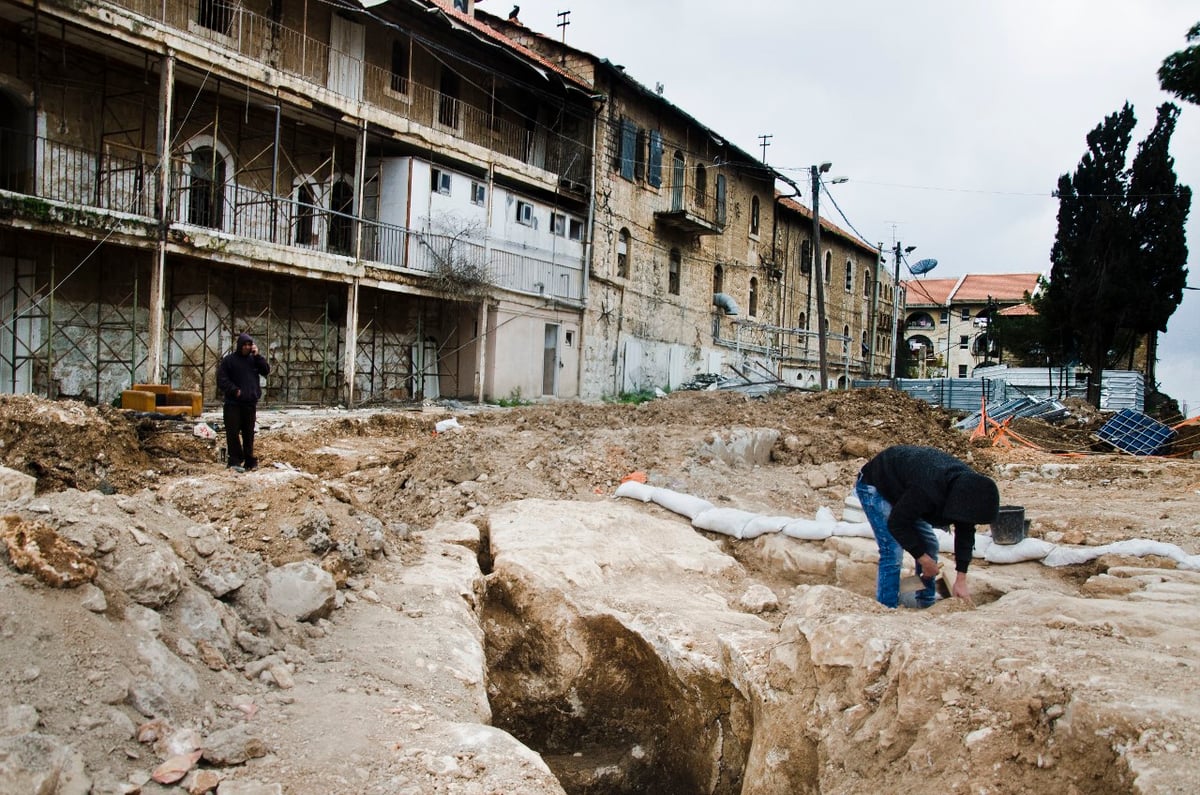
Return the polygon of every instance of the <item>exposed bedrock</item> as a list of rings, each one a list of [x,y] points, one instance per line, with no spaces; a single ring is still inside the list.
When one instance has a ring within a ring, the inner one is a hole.
[[[568,793],[723,793],[928,792],[931,783],[945,792],[1184,792],[1198,763],[1181,750],[1196,746],[1195,661],[1187,645],[1200,588],[1182,575],[1163,591],[1162,607],[1149,618],[1142,604],[1076,595],[1066,590],[1022,590],[982,572],[996,599],[972,611],[953,601],[927,611],[887,611],[867,597],[830,585],[776,586],[777,601],[760,598],[764,586],[716,543],[666,511],[627,502],[576,503],[530,500],[498,507],[483,525],[486,588],[482,614],[493,722],[541,754]],[[835,544],[828,576],[835,581],[839,553]]]

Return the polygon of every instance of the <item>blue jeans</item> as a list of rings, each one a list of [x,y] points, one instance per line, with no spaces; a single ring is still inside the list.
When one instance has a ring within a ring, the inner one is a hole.
[[[875,535],[880,557],[878,568],[876,600],[885,606],[895,609],[899,603],[900,572],[904,553],[903,549],[888,530],[888,521],[892,508],[891,504],[882,496],[874,486],[863,482],[861,476],[856,483],[855,491]],[[924,587],[916,592],[916,600],[919,607],[930,607],[936,600],[936,579],[921,577]],[[932,527],[928,522],[918,521],[917,528],[931,557],[936,561],[938,557],[938,542]]]

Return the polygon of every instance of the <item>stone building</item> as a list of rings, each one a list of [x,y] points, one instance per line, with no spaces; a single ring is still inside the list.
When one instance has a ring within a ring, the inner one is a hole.
[[[805,263],[811,258],[812,215],[802,204],[777,197],[775,171],[687,113],[627,75],[622,67],[529,29],[517,21],[479,12],[477,18],[564,68],[589,85],[603,103],[598,115],[594,184],[595,220],[584,333],[585,397],[595,397],[655,387],[673,388],[702,374],[740,375],[751,381],[781,380],[790,385],[814,387],[818,380],[815,299]],[[886,268],[880,281],[879,251],[841,229],[822,220],[826,281],[835,278],[828,298],[829,386],[848,386],[851,377],[886,373],[887,357],[877,357],[877,337],[889,352],[894,324]],[[886,315],[886,327],[874,322]]]
[[[1040,273],[1015,273],[1011,274],[970,274],[956,278],[916,279],[904,282],[907,296],[904,319],[904,338],[913,370],[908,377],[940,377],[971,378],[976,367],[1003,363],[1003,354],[994,337],[988,334],[990,315],[1025,304],[1026,296],[1036,293]]]
[[[109,401],[132,382],[161,381],[216,397],[214,366],[240,330],[255,334],[274,368],[266,386],[268,401],[295,402],[578,394],[594,111],[590,85],[472,19],[469,3],[434,0],[362,8],[355,3],[201,0],[102,0],[87,3],[47,0],[0,0],[0,287],[0,380],[4,390]]]
[[[253,333],[273,365],[265,396],[274,403],[326,403],[435,398],[598,397],[654,387],[672,388],[712,372],[811,387],[817,382],[814,293],[807,270],[812,217],[801,203],[777,198],[775,172],[613,64],[474,9],[472,0],[419,0],[364,6],[351,2],[68,0],[0,0],[0,193],[0,390],[109,401],[134,382],[159,381],[217,398],[214,367],[239,331]],[[872,247],[823,220],[830,386],[888,371],[880,319],[889,319],[891,294]]]

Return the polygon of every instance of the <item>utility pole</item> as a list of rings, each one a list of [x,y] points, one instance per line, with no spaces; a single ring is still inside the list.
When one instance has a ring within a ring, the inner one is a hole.
[[[824,391],[827,387],[827,358],[826,321],[824,284],[824,272],[821,261],[820,246],[819,196],[820,190],[820,174],[828,171],[832,167],[829,162],[811,166],[813,234],[812,269],[809,279],[815,279],[817,288],[817,322],[819,365],[819,390]]]
[[[773,137],[773,134],[762,134],[758,136],[763,153],[762,156],[762,160],[763,164],[766,164],[766,149],[770,146],[770,141]]]
[[[899,282],[900,266],[902,256],[915,250],[916,246],[903,247],[898,240],[894,247],[893,311],[892,350],[890,374],[893,381],[897,378],[897,357],[902,337],[899,324],[900,310],[899,304],[900,300]]]
[[[873,380],[874,374],[875,353],[878,328],[878,303],[880,295],[880,274],[881,266],[885,267],[886,261],[883,254],[883,244],[881,241],[878,245],[878,258],[872,271],[872,278],[869,306],[870,319],[869,326],[869,346],[867,354],[865,378]]]
[[[561,64],[565,66],[566,60],[566,51],[565,46],[566,28],[571,24],[569,18],[571,11],[556,12],[559,19],[555,26],[562,29],[561,38],[563,48],[561,58]]]

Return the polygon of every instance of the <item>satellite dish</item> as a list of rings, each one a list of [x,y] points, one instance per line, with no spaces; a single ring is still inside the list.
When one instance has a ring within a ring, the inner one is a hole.
[[[936,259],[922,259],[909,268],[912,274],[917,275],[921,275],[927,273],[935,268],[938,263]]]

